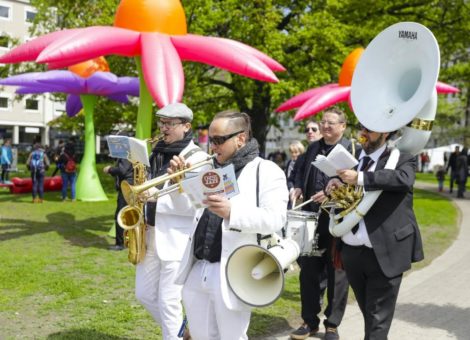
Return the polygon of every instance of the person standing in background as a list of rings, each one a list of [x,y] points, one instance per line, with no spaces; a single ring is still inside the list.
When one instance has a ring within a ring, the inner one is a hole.
[[[336,248],[335,243],[336,241],[329,232],[329,215],[320,208],[320,204],[326,197],[324,190],[329,178],[312,164],[318,155],[327,156],[336,145],[340,144],[350,151],[353,149],[350,141],[343,137],[346,126],[346,117],[343,111],[336,108],[330,108],[325,110],[320,124],[322,137],[320,140],[311,143],[304,154],[304,161],[296,174],[294,191],[292,189],[290,197],[292,201],[299,200],[302,196],[305,200],[312,199],[314,201],[301,209],[312,212],[319,212],[318,225],[315,233],[318,238],[318,246],[323,252],[314,256],[300,256],[298,260],[300,268],[299,280],[300,286],[302,325],[290,334],[292,339],[305,339],[319,332],[320,322],[319,314],[322,309],[322,298],[324,291],[322,286],[326,270],[327,276],[327,293],[328,305],[324,312],[326,318],[323,323],[325,328],[325,340],[335,340],[339,339],[338,329],[345,311],[348,292],[348,282],[344,270],[334,268],[333,263],[333,252]]]
[[[468,176],[468,168],[469,170],[468,161],[468,151],[467,147],[464,147],[457,158],[456,163],[458,190],[457,197],[460,198],[464,198],[464,193],[466,189],[466,185]]]
[[[59,170],[60,172],[61,164],[59,161],[61,155],[62,155],[64,148],[65,144],[63,140],[59,140],[59,141],[58,145],[54,151],[54,157],[53,159],[55,163],[56,167],[53,172],[51,176],[54,177]]]
[[[117,221],[117,217],[120,210],[127,205],[127,203],[123,195],[121,188],[121,182],[126,181],[132,186],[134,182],[134,172],[132,164],[128,159],[119,158],[116,162],[116,166],[107,166],[103,168],[103,172],[112,176],[115,178],[115,187],[118,193],[117,200],[117,204],[114,217],[115,224],[115,228],[116,236],[115,245],[108,248],[110,250],[114,250],[119,251],[124,249],[124,231],[121,227]]]
[[[10,184],[9,177],[9,171],[11,167],[11,165],[13,161],[13,156],[11,146],[11,140],[7,138],[4,142],[3,146],[1,148],[0,158],[1,170],[1,179],[0,183]]]
[[[448,163],[447,164],[446,171],[447,173],[450,168],[450,184],[449,182],[450,187],[449,192],[452,193],[453,191],[453,186],[454,182],[458,183],[458,180],[457,175],[458,177],[457,168],[457,158],[459,154],[460,147],[456,145],[454,152],[450,155]]]
[[[75,155],[75,144],[71,141],[65,144],[64,149],[59,159],[62,181],[62,201],[66,201],[68,188],[70,185],[71,196],[71,200],[74,201],[76,200],[76,185],[77,173]]]
[[[443,165],[439,165],[436,172],[436,177],[438,181],[438,191],[441,192],[443,191],[444,184],[445,178],[446,173]]]
[[[33,151],[29,155],[26,164],[31,173],[32,185],[32,193],[33,203],[42,203],[44,194],[44,183],[45,171],[49,168],[50,162],[44,150],[39,143],[35,143],[33,147]]]

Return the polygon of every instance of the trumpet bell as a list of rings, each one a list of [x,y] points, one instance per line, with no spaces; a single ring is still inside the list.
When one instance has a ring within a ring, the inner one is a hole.
[[[435,88],[439,73],[440,57],[438,44],[432,32],[421,24],[410,22],[401,22],[387,28],[374,38],[362,55],[353,74],[351,89],[351,101],[354,112],[360,122],[368,129],[378,132],[389,132],[397,130],[411,122],[417,113],[421,111],[428,101]]]

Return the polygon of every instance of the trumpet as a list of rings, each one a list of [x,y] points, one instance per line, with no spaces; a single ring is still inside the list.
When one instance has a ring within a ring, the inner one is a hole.
[[[208,157],[204,160],[172,174],[163,175],[147,181],[139,185],[131,185],[126,181],[121,182],[121,188],[124,198],[129,205],[134,206],[140,201],[139,195],[153,187],[161,185],[170,180],[175,180],[177,182],[165,188],[159,190],[154,194],[152,196],[157,199],[162,196],[173,192],[177,190],[181,191],[181,181],[184,174],[206,165],[212,165],[215,155],[213,155]]]
[[[170,180],[176,181],[176,183],[170,185],[163,189],[159,189],[152,195],[155,199],[173,192],[178,191],[182,192],[181,181],[186,173],[207,165],[212,165],[215,155],[212,155],[204,160],[172,174],[168,174],[160,176],[137,185],[130,185],[127,181],[123,181],[121,184],[122,193],[128,205],[120,210],[117,217],[118,223],[124,230],[133,229],[143,223],[143,212],[141,207],[142,202],[147,200],[140,197],[141,194],[153,187],[161,185]]]

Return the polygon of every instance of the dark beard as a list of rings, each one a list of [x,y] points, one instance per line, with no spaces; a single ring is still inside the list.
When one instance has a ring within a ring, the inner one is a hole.
[[[368,142],[364,145],[363,144],[363,148],[367,155],[369,155],[378,149],[382,146],[385,138],[385,136],[384,134],[380,134],[380,137],[375,141],[371,141],[369,138]]]

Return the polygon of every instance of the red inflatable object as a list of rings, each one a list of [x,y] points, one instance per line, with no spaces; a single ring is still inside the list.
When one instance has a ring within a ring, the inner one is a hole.
[[[15,177],[10,180],[14,184],[10,186],[10,193],[16,194],[27,193],[32,192],[32,178],[23,178]],[[45,177],[44,182],[44,191],[60,191],[62,187],[62,178],[59,176],[52,177]]]

